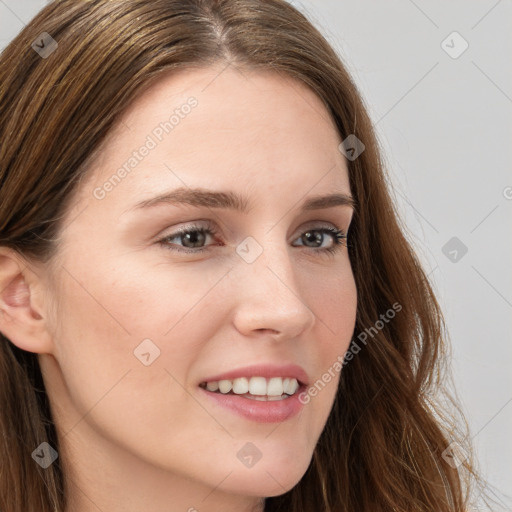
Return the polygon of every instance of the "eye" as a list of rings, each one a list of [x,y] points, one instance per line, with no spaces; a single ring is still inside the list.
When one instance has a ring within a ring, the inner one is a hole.
[[[186,226],[157,241],[159,244],[170,250],[185,253],[198,253],[207,251],[210,245],[204,246],[208,237],[215,238],[218,234],[212,223],[208,221],[206,226],[194,225]],[[305,241],[305,243],[300,244],[311,251],[319,253],[334,253],[342,249],[346,244],[347,236],[345,232],[334,227],[328,226],[317,226],[304,231],[297,240]],[[332,240],[331,246],[318,248],[330,237]],[[182,246],[172,242],[177,240],[182,241]]]
[[[305,239],[308,244],[312,243],[314,248],[315,247],[321,246],[325,239],[325,235],[329,235],[333,239],[333,243],[330,247],[325,247],[319,250],[311,249],[315,252],[322,252],[335,253],[340,250],[344,246],[346,246],[347,234],[343,231],[333,227],[322,226],[310,229],[304,232],[298,240]]]
[[[197,253],[206,251],[209,247],[198,247],[206,241],[208,235],[214,237],[218,234],[211,222],[208,221],[206,227],[197,225],[193,225],[182,228],[158,241],[158,243],[170,250],[187,253]],[[180,249],[178,245],[171,243],[176,239],[183,241],[183,247],[189,250]]]

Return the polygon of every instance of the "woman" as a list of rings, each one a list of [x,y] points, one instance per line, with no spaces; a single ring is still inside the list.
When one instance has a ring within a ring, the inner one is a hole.
[[[435,398],[445,354],[443,319],[435,295],[399,224],[370,121],[360,95],[335,52],[303,16],[283,0],[62,0],[45,7],[2,53],[0,71],[0,333],[0,420],[4,457],[0,463],[0,510],[6,512],[45,511],[322,511],[466,511],[469,476],[474,475],[468,448],[455,443],[455,422],[445,421]]]

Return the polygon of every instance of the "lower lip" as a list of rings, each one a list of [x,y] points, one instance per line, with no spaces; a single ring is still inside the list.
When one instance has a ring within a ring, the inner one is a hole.
[[[199,389],[218,404],[252,421],[263,423],[273,423],[282,422],[295,416],[302,410],[303,405],[299,399],[299,395],[307,386],[300,386],[295,394],[281,400],[265,401],[254,400],[233,394],[224,394],[212,392],[200,387]]]

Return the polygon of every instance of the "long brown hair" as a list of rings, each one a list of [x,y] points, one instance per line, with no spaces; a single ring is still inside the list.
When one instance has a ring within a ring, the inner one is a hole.
[[[470,456],[457,468],[445,454],[457,434],[455,423],[434,398],[442,385],[443,365],[447,356],[446,331],[438,302],[396,212],[378,143],[362,98],[337,54],[303,14],[282,0],[60,0],[47,5],[1,53],[0,64],[0,244],[38,262],[50,264],[57,249],[66,209],[93,157],[130,102],[165,72],[220,62],[253,69],[271,70],[303,81],[323,100],[343,140],[354,135],[366,146],[358,158],[348,158],[350,186],[358,205],[350,229],[348,250],[358,292],[357,320],[351,347],[352,359],[344,361],[337,397],[306,474],[290,492],[265,500],[265,511],[408,512],[417,511],[460,512],[468,509],[469,487],[465,481],[475,474]],[[0,335],[0,451],[0,510],[6,512],[65,511],[64,476],[60,459],[43,471],[30,455],[44,440],[58,450],[58,440],[36,354],[22,350]],[[49,52],[43,57],[32,44],[38,40]],[[386,321],[381,317],[389,311],[396,313]]]

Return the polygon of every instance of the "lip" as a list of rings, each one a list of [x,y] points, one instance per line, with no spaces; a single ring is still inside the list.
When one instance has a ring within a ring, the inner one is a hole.
[[[304,384],[300,385],[295,394],[288,397],[282,400],[270,401],[258,401],[246,398],[241,395],[229,394],[223,394],[209,391],[206,389],[199,387],[200,393],[204,393],[214,404],[229,410],[251,421],[262,423],[276,423],[285,421],[297,415],[305,405],[299,399],[300,393],[304,392],[308,387]]]
[[[224,373],[211,376],[204,378],[200,383],[224,380],[232,380],[236,378],[244,377],[249,378],[253,376],[260,376],[268,379],[273,377],[294,378],[299,382],[299,386],[306,385],[309,383],[308,375],[302,367],[294,364],[279,365],[271,364],[259,364],[236,369]]]

